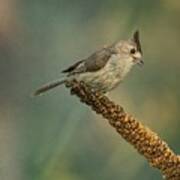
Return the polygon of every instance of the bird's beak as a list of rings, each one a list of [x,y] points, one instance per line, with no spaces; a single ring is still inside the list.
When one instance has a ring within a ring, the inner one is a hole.
[[[141,58],[137,63],[138,65],[142,67],[144,64],[144,62]]]
[[[144,65],[144,61],[142,59],[142,54],[140,52],[136,52],[133,56],[134,62],[141,66]]]

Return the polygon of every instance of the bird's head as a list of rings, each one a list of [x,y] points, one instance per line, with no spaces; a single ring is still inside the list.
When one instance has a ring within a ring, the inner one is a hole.
[[[139,31],[135,31],[132,38],[130,40],[122,41],[118,42],[115,46],[116,49],[120,55],[122,57],[130,63],[132,64],[136,64],[143,65],[144,63],[142,59],[142,55],[143,55],[141,47],[140,39],[139,35]]]

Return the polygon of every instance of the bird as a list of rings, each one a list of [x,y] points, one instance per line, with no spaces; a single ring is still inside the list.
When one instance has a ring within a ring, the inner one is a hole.
[[[120,40],[105,47],[105,46],[95,52],[88,57],[84,59],[80,60],[76,62],[72,65],[62,71],[63,77],[44,85],[39,88],[34,92],[34,96],[42,95],[46,92],[67,82],[73,80],[82,81],[89,86],[92,90],[97,91],[104,94],[109,92],[115,88],[123,81],[125,77],[130,71],[135,64],[143,65],[144,63],[142,58],[143,54],[140,41],[140,34],[137,29],[133,34],[131,38],[127,40]]]

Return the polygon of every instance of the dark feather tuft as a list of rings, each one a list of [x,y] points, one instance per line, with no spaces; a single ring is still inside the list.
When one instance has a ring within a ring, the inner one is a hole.
[[[137,29],[134,33],[133,37],[133,41],[137,44],[137,49],[140,53],[141,52],[142,55],[142,50],[140,40],[139,36],[140,38],[139,33],[139,32]]]

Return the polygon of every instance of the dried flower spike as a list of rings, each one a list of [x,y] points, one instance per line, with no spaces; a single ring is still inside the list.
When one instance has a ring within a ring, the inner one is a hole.
[[[102,94],[95,92],[83,82],[78,82],[74,80],[70,82],[66,82],[66,87],[71,89],[71,93],[76,95],[80,98],[81,102],[82,102],[88,105],[98,114],[100,114],[109,121],[109,122],[124,139],[135,147],[139,153],[145,157],[148,161],[150,165],[160,170],[164,179],[171,180],[180,180],[180,156],[176,155],[168,146],[167,143],[160,139],[156,133],[152,132],[149,128],[144,126],[133,117],[127,114],[121,106],[115,104]]]

